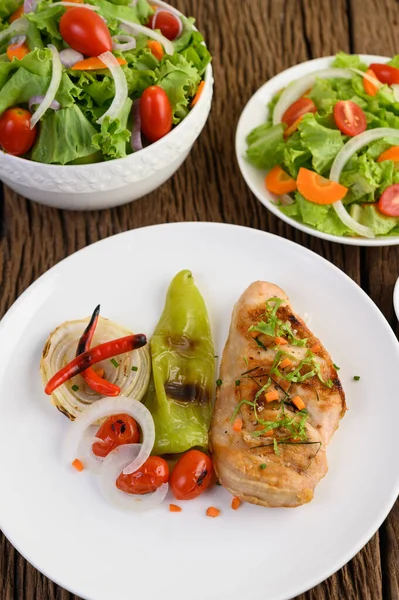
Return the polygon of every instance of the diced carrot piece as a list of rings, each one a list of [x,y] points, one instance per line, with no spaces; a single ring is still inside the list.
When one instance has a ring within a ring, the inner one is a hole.
[[[239,432],[241,431],[243,426],[243,422],[241,417],[237,416],[234,421],[233,424],[233,430],[237,432]]]
[[[218,517],[220,514],[220,510],[215,507],[211,506],[209,507],[208,507],[206,511],[206,515],[213,518]]]
[[[275,339],[275,343],[278,345],[284,345],[288,344],[288,341],[284,338],[280,337],[276,337]]]
[[[231,508],[234,510],[236,510],[240,507],[241,503],[241,500],[237,497],[233,497],[231,504]]]
[[[91,57],[78,62],[72,67],[72,70],[97,70],[109,68],[97,57]],[[117,58],[117,62],[121,65],[127,64],[126,60],[122,58]]]
[[[370,76],[373,80],[374,78],[376,82],[375,86],[368,78],[363,77],[363,86],[366,93],[371,96],[375,96],[377,94],[379,86],[379,81],[374,72],[371,68],[366,71],[366,75]]]
[[[292,399],[292,403],[299,409],[297,410],[301,410],[305,408],[305,404],[300,396],[297,396]]]
[[[271,402],[279,399],[279,395],[277,391],[278,390],[275,390],[265,393],[265,398],[267,402]]]
[[[203,80],[202,80],[199,85],[196,93],[191,103],[191,108],[195,106],[199,100],[202,93],[205,85],[205,81]]]
[[[287,194],[296,190],[296,181],[289,175],[278,165],[275,165],[267,174],[265,178],[265,185],[267,189],[272,193],[278,195],[283,194]]]
[[[316,353],[315,354],[321,351],[322,348],[321,347],[318,343],[315,343],[310,349],[312,353]]]
[[[287,357],[285,357],[281,362],[279,366],[280,368],[284,369],[293,365],[292,361]]]
[[[83,464],[80,460],[76,458],[72,463],[72,465],[76,470],[80,472],[84,470],[84,468]]]
[[[153,40],[149,40],[147,43],[147,47],[151,50],[152,54],[160,61],[163,58],[164,54],[164,50],[162,45],[159,41]]]
[[[10,25],[12,23],[21,17],[24,13],[24,8],[22,4],[10,17],[9,20]]]
[[[174,504],[169,504],[169,511],[172,512],[181,512],[182,510],[183,509],[179,506]]]
[[[7,56],[10,61],[12,61],[14,57],[20,60],[30,53],[29,47],[24,43],[20,45],[13,44],[7,47]]]

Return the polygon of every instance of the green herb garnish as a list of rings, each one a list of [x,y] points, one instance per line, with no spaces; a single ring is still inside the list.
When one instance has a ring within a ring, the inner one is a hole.
[[[274,452],[278,457],[280,454],[280,452],[278,447],[278,443],[275,437],[273,440],[273,448]]]
[[[222,384],[222,381],[223,380],[219,379],[216,381],[216,384],[219,388]]]
[[[117,360],[113,358],[112,358],[110,362],[111,362],[114,367],[117,368],[119,367],[119,364]]]
[[[354,381],[359,381],[360,380],[360,376],[355,376],[353,377]]]
[[[337,371],[340,370],[340,366],[339,368],[334,362],[333,365],[334,367]]]
[[[131,369],[133,371],[138,371],[138,367],[136,366],[132,366]]]
[[[240,385],[240,380],[235,380],[235,385],[238,386]]]
[[[297,346],[306,346],[307,338],[302,339],[295,337],[289,322],[285,322],[277,317],[277,312],[282,302],[282,299],[274,297],[266,301],[266,309],[264,315],[261,315],[265,318],[248,329],[249,332],[256,331],[271,337],[287,337],[290,344]],[[255,339],[259,345],[258,338],[255,338]]]
[[[72,384],[72,390],[76,392],[79,390],[79,385],[78,387],[75,383],[73,386]]]
[[[248,365],[248,359],[245,355],[243,358],[243,359],[246,365]]]
[[[267,468],[267,464],[266,463],[262,463],[260,466],[260,470],[261,469],[263,470]]]

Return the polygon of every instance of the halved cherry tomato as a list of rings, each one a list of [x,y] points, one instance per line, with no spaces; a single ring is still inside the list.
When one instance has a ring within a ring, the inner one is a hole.
[[[336,103],[333,111],[335,123],[342,133],[351,136],[358,135],[366,130],[367,126],[366,116],[360,106],[349,100],[344,101],[342,100]]]
[[[7,56],[10,61],[12,61],[14,57],[20,60],[25,56],[31,52],[26,44],[27,43],[24,43],[20,45],[14,44],[8,46],[7,51]]]
[[[100,442],[95,442],[92,446],[92,450],[95,455],[100,457],[104,457],[117,447],[125,444],[138,443],[140,439],[140,433],[136,421],[128,415],[124,414],[119,414],[110,417],[103,423],[97,432],[95,437],[104,441]]]
[[[151,86],[146,88],[141,97],[140,106],[141,128],[144,134],[150,142],[154,142],[166,135],[172,129],[172,110],[170,102],[166,93],[160,86]]]
[[[59,27],[62,38],[75,50],[89,56],[97,56],[104,52],[112,50],[112,41],[110,33],[106,24],[97,13],[86,8],[76,7],[66,11],[60,20]]]
[[[393,146],[385,151],[378,157],[377,162],[382,162],[387,160],[391,160],[395,163],[395,167],[399,167],[399,146]]]
[[[370,65],[370,68],[374,73],[378,79],[381,83],[390,85],[394,84],[399,83],[399,69],[386,64],[374,63]]]
[[[311,99],[302,97],[289,106],[285,112],[282,117],[282,122],[286,124],[289,127],[296,121],[305,114],[310,113],[317,113],[317,107]]]
[[[297,187],[299,192],[308,200],[314,203],[324,205],[333,203],[343,199],[348,190],[347,188],[338,183],[329,180],[308,169],[301,167],[298,174],[297,181]]]
[[[163,57],[164,55],[164,51],[163,47],[161,43],[155,40],[149,40],[147,43],[147,47],[151,50],[152,54],[160,61]]]
[[[366,93],[371,96],[375,96],[377,94],[378,88],[378,79],[375,74],[373,70],[369,68],[366,72],[366,74],[376,80],[376,85],[372,85],[374,84],[368,79],[364,77],[363,80],[363,86]]]
[[[10,25],[12,23],[21,17],[24,13],[24,8],[23,4],[9,17],[9,21]]]
[[[297,187],[296,182],[293,178],[288,175],[279,165],[275,165],[267,174],[265,178],[265,185],[268,190],[276,195],[289,193],[295,191]]]
[[[212,462],[209,456],[197,450],[190,450],[179,458],[172,472],[170,480],[170,484],[173,495],[178,500],[190,500],[202,494],[210,485],[212,478],[213,469]]]
[[[158,11],[155,23],[155,28],[160,30],[165,37],[170,40],[174,40],[178,36],[180,29],[180,25],[177,17],[174,15],[166,11]],[[148,26],[153,29],[154,14],[152,15],[148,22]]]
[[[381,196],[378,203],[378,207],[381,212],[385,215],[393,217],[399,217],[399,184],[393,184],[386,189]]]
[[[36,126],[30,130],[30,122],[31,114],[29,111],[19,107],[14,107],[4,112],[0,119],[0,144],[5,151],[16,156],[20,156],[26,153],[32,146],[36,138],[37,131]]]
[[[168,482],[169,476],[169,468],[167,463],[163,458],[156,456],[150,456],[137,471],[131,474],[120,474],[116,481],[117,488],[127,493],[134,494],[144,494],[153,492],[163,484]]]

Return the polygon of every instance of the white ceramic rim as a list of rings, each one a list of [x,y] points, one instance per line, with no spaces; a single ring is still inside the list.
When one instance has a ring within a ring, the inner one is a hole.
[[[399,321],[399,276],[394,287],[393,299],[393,303],[396,316]]]
[[[185,118],[165,136],[136,153],[130,154],[128,156],[110,161],[103,161],[91,164],[73,165],[59,165],[35,162],[38,170],[43,169],[51,169],[54,174],[63,170],[72,173],[72,169],[84,170],[89,171],[96,168],[100,163],[112,163],[112,165],[118,165],[123,161],[130,160],[133,167],[135,158],[140,154],[140,159],[144,157],[151,156],[154,148],[158,148],[165,140],[169,140],[171,136],[176,135],[175,132],[179,132],[182,124],[187,122],[189,124],[195,120],[197,113],[202,105],[207,99],[207,93],[202,93],[198,101]],[[203,92],[207,92],[213,83],[213,73],[212,62],[210,62],[205,70],[204,77],[205,84]],[[0,148],[0,161],[2,156],[6,157],[11,164],[25,162],[31,164],[35,161],[5,153]],[[177,16],[185,16],[179,11],[162,0],[150,0],[154,5],[158,5],[165,8]]]
[[[332,242],[355,246],[372,246],[377,247],[399,245],[399,236],[386,237],[370,239],[340,236],[336,236],[319,231],[308,225],[299,222],[281,212],[274,202],[275,197],[265,189],[261,195],[251,179],[250,167],[244,157],[242,150],[245,143],[245,138],[249,131],[245,128],[244,121],[247,114],[254,110],[253,104],[265,95],[271,85],[285,88],[286,82],[279,85],[280,81],[290,76],[294,80],[305,74],[304,70],[309,73],[330,67],[336,56],[328,56],[306,61],[284,70],[263,84],[248,101],[239,119],[236,131],[235,143],[236,155],[241,173],[246,183],[252,192],[265,207],[276,216],[293,227],[313,236]],[[361,60],[369,64],[373,62],[387,62],[391,58],[377,55],[359,54]],[[259,125],[264,122],[264,115],[260,115]],[[262,103],[266,105],[272,96]]]

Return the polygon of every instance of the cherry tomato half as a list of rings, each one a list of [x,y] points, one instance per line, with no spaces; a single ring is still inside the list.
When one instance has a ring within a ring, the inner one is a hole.
[[[374,63],[369,67],[374,73],[378,79],[381,83],[390,85],[399,83],[399,69],[386,64]]]
[[[289,128],[292,125],[305,114],[310,113],[315,113],[317,110],[317,108],[313,101],[309,98],[304,98],[302,97],[289,106],[285,112],[282,117],[282,122],[286,124]]]
[[[209,456],[197,450],[188,450],[177,462],[172,472],[170,480],[171,491],[177,500],[190,500],[202,494],[210,485],[213,471],[212,462]]]
[[[101,442],[95,442],[92,446],[92,450],[95,455],[100,457],[104,457],[117,447],[125,444],[138,443],[140,439],[140,433],[136,422],[131,416],[124,414],[119,414],[110,417],[104,422],[96,433],[96,437],[104,441]]]
[[[36,126],[30,130],[30,123],[31,113],[27,110],[18,107],[14,107],[4,112],[0,119],[0,144],[5,151],[16,156],[20,156],[28,152],[33,145],[36,138],[37,131]]]
[[[160,86],[150,86],[142,93],[140,104],[141,130],[150,142],[154,142],[166,135],[172,129],[172,110],[170,102],[166,93]]]
[[[168,482],[169,476],[169,468],[167,463],[163,458],[155,456],[151,456],[147,460],[137,471],[131,474],[125,474],[121,473],[116,481],[117,488],[127,493],[134,494],[144,494],[153,492],[163,484]]]
[[[180,31],[180,24],[178,18],[174,15],[166,11],[159,11],[156,16],[155,25],[155,29],[159,29],[164,37],[170,40],[174,40],[178,35]],[[148,25],[150,28],[154,29],[153,22],[154,24],[154,15],[152,15],[149,20]]]
[[[360,106],[349,100],[343,101],[341,100],[336,103],[333,111],[335,123],[342,133],[351,136],[358,135],[366,130],[367,126],[366,116]]]
[[[62,38],[75,50],[89,56],[98,56],[104,52],[112,50],[112,41],[110,33],[106,24],[97,13],[89,9],[77,7],[66,11],[60,20],[59,27]]]
[[[399,184],[393,184],[386,189],[381,196],[378,203],[378,207],[380,211],[384,214],[388,216],[395,217],[399,217]]]

